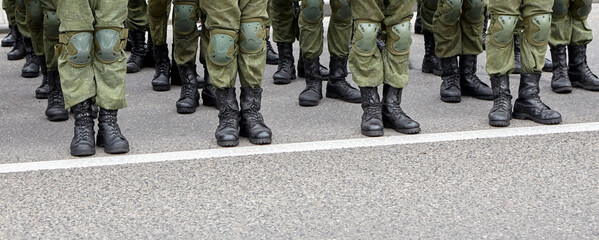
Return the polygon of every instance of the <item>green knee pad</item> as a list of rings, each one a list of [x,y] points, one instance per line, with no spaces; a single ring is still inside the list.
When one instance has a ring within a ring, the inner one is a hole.
[[[257,53],[263,50],[265,43],[264,39],[265,37],[265,30],[263,26],[263,23],[261,19],[250,19],[246,20],[242,20],[240,27],[240,37],[239,44],[241,52],[246,53]]]
[[[117,61],[121,55],[121,50],[123,49],[122,42],[123,39],[126,39],[126,36],[122,38],[122,33],[127,31],[123,29],[119,29],[119,32],[115,29],[108,28],[104,29],[96,30],[94,38],[95,50],[96,59],[103,63],[112,63]]]
[[[411,35],[411,21],[407,21],[391,26],[387,26],[387,39],[386,43],[389,47],[388,50],[392,53],[396,55],[403,55],[409,53],[410,47],[412,42]]]
[[[491,29],[492,37],[490,40],[491,43],[501,47],[505,47],[513,41],[513,33],[515,29],[516,25],[518,21],[518,17],[510,15],[496,15],[492,16]]]
[[[592,0],[574,0],[570,9],[573,18],[580,20],[586,20],[591,11],[592,7]]]
[[[552,19],[551,14],[547,13],[548,14],[539,14],[528,17],[524,19],[524,32],[528,42],[535,46],[540,46],[547,45],[548,40],[551,33],[551,21]]]
[[[456,22],[459,20],[461,13],[462,4],[463,4],[462,0],[445,0],[446,4],[446,6],[450,8],[446,13],[444,18],[445,22],[452,23]]]
[[[56,12],[52,11],[46,11],[44,15],[45,15],[44,28],[46,38],[51,39],[57,39],[59,35],[59,31],[60,21],[56,14]]]
[[[60,42],[61,44],[59,50],[64,47],[66,47],[66,54],[68,61],[72,66],[79,67],[84,67],[90,65],[92,61],[92,52],[93,34],[89,32],[68,32],[66,33],[60,34]]]
[[[553,18],[562,18],[566,16],[568,12],[570,0],[554,0],[553,11]]]
[[[198,20],[197,10],[197,6],[189,3],[175,3],[174,5],[173,24],[173,28],[175,33],[184,35],[192,33],[193,31],[197,31],[196,24]]]
[[[208,55],[211,62],[217,65],[221,66],[225,66],[231,63],[237,54],[236,44],[237,40],[237,35],[234,31],[217,29],[211,31],[211,36],[208,48]]]
[[[380,28],[380,23],[371,22],[357,21],[355,24],[355,29],[356,27],[354,38],[354,43],[352,49],[358,54],[364,56],[370,56],[374,55],[377,50],[377,45],[376,40],[378,32]]]
[[[351,9],[348,3],[348,0],[334,0],[330,2],[333,7],[334,5],[337,10],[332,16],[336,18],[337,19],[351,21],[351,15],[352,17]]]
[[[482,0],[466,0],[466,4],[469,8],[465,15],[466,20],[467,20],[471,22],[477,22],[483,19],[484,18],[483,13],[484,15],[484,1]]]
[[[29,12],[28,19],[28,24],[40,28],[43,26],[43,15],[41,3],[39,0],[29,0],[27,3],[27,11]]]
[[[323,13],[320,7],[320,0],[305,0],[301,1],[306,3],[303,3],[304,6],[302,10],[302,14],[305,20],[312,21],[316,21],[320,18]]]

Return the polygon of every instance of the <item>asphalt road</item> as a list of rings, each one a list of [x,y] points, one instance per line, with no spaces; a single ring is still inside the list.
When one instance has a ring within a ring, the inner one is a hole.
[[[47,238],[145,238],[160,239],[183,238],[383,238],[492,239],[518,238],[599,239],[599,180],[597,143],[599,132],[586,132],[395,145],[391,146],[312,151],[193,160],[0,174],[0,239]],[[175,108],[180,88],[175,86],[168,92],[152,92],[150,83],[154,69],[144,69],[139,73],[127,75],[127,96],[129,107],[119,112],[120,127],[131,143],[131,155],[219,148],[213,138],[217,123],[217,110],[202,106],[192,115],[178,115]],[[20,69],[24,61],[0,61],[0,168],[5,164],[72,159],[67,148],[72,137],[73,119],[59,123],[48,122],[43,114],[47,102],[34,99],[34,91],[42,78],[26,79],[20,77]],[[362,138],[359,127],[361,106],[325,98],[317,108],[299,108],[297,97],[304,85],[301,78],[286,86],[274,86],[271,77],[277,66],[267,66],[264,81],[263,115],[274,133],[274,144]],[[492,102],[465,98],[457,105],[439,101],[440,78],[419,72],[424,49],[422,35],[414,35],[411,58],[410,83],[404,92],[403,109],[422,124],[423,134],[492,129],[486,122]],[[567,95],[558,95],[550,91],[550,74],[544,74],[541,81],[541,96],[548,105],[562,113],[565,124],[592,123],[599,119],[599,93],[579,90]],[[599,42],[589,44],[589,63],[594,72],[599,72]],[[485,54],[478,61],[479,76],[487,83],[489,78],[484,71]],[[540,126],[529,121],[513,120],[510,128]],[[590,26],[599,26],[599,13],[593,13],[589,20]],[[512,76],[512,92],[517,92],[517,75]],[[403,136],[388,129],[385,136]],[[4,56],[10,48],[0,48],[0,56]],[[321,62],[328,64],[326,48]],[[240,146],[253,146],[246,140],[242,140]],[[99,151],[96,157],[110,156]]]

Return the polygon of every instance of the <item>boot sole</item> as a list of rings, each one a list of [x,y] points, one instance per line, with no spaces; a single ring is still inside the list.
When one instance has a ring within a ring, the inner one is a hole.
[[[233,147],[238,146],[239,142],[238,140],[234,141],[217,141],[217,144],[221,147]]]
[[[49,116],[47,116],[48,120],[54,122],[65,121],[69,119],[68,113],[64,113],[66,114],[61,114]]]
[[[394,129],[397,132],[405,134],[417,134],[421,132],[421,130],[419,127],[415,128],[410,128],[406,129],[400,128],[395,128],[391,123],[387,122],[384,121],[384,128]]]
[[[384,136],[384,130],[370,131],[361,130],[361,134],[369,137],[379,137]]]
[[[440,98],[443,102],[452,103],[457,103],[461,102],[461,97],[440,97]]]
[[[442,75],[442,71],[438,70],[436,70],[436,71],[428,67],[423,67],[422,70],[423,73],[427,73],[431,74],[431,73],[437,76],[441,76]]]
[[[14,46],[14,42],[12,43],[2,43],[1,46],[4,47],[13,47]]]
[[[299,103],[300,106],[307,107],[313,107],[318,105],[320,103],[317,101],[318,102],[308,101],[303,100],[305,101],[300,100]]]
[[[97,143],[97,146],[100,147],[104,148],[104,152],[106,153],[113,154],[119,154],[126,153],[130,151],[129,147],[117,147],[111,148],[113,147],[108,147],[103,143]]]
[[[156,91],[169,91],[171,87],[170,88],[170,84],[169,86],[153,86],[153,90]]]
[[[276,85],[283,85],[290,84],[291,82],[297,78],[297,77],[294,76],[290,79],[273,79],[273,83]]]
[[[481,96],[470,94],[464,94],[463,92],[462,96],[468,96],[472,97],[476,99],[483,100],[494,100],[493,96]]]
[[[510,125],[510,121],[501,121],[493,120],[489,120],[489,125],[496,127],[506,127]]]
[[[36,93],[35,97],[37,98],[35,99],[46,99],[48,98],[48,94],[46,93]]]
[[[20,60],[25,58],[25,56],[23,56],[11,57],[10,55],[6,57],[8,58],[7,59],[12,61],[16,60]]]
[[[558,124],[562,122],[562,118],[543,120],[545,119],[540,119],[533,117],[528,114],[524,113],[520,113],[514,112],[513,114],[513,118],[524,120],[528,119],[533,121],[537,123],[548,125],[553,125]]]
[[[267,60],[266,63],[266,64],[271,65],[278,65],[279,61],[280,60],[270,60],[272,61]]]
[[[271,138],[257,139],[249,138],[249,142],[256,145],[265,145],[270,144],[272,143],[272,139]]]
[[[580,88],[591,91],[599,91],[599,86],[586,86],[582,84],[574,82],[572,82],[572,86],[575,87]]]
[[[552,88],[552,91],[556,93],[562,94],[571,93],[573,91],[572,87],[561,87],[557,88]]]
[[[182,114],[188,114],[195,113],[197,107],[193,107],[195,108],[177,108],[177,113]]]
[[[41,74],[37,73],[22,73],[21,76],[25,78],[35,78],[39,76]]]
[[[71,150],[70,153],[72,156],[81,157],[89,156],[97,154],[95,148],[85,151],[75,151]]]
[[[128,67],[126,73],[136,73],[140,71],[141,69],[142,68],[138,68],[130,69]]]
[[[349,103],[361,103],[361,99],[360,98],[352,100],[353,99],[347,99],[335,93],[331,93],[327,92],[326,95],[327,99],[328,98],[338,99]]]

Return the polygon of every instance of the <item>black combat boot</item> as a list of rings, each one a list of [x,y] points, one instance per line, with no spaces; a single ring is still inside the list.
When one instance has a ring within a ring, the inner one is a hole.
[[[272,65],[278,65],[279,59],[279,54],[276,52],[274,50],[271,43],[270,38],[268,35],[265,40],[266,41],[267,51],[266,55],[267,53],[266,63]],[[267,32],[268,31],[271,29],[267,28]]]
[[[73,156],[88,156],[96,154],[94,134],[95,136],[94,127],[94,122],[92,118],[91,102],[90,98],[86,100],[71,107],[73,108],[75,121],[74,134],[70,147],[70,154]]]
[[[4,47],[13,47],[16,41],[16,33],[14,32],[18,31],[16,25],[9,25],[9,29],[10,31],[8,35],[1,40],[1,46]]]
[[[42,82],[40,86],[35,90],[36,98],[39,99],[47,99],[49,90],[48,81],[48,72],[46,64],[46,60],[45,55],[41,55],[43,56],[38,57],[38,59],[40,63],[40,67],[42,75]]]
[[[296,79],[296,72],[294,62],[295,61],[293,55],[292,43],[276,43],[279,51],[279,58],[277,71],[273,75],[274,84],[289,84],[292,80]]]
[[[260,112],[262,92],[263,92],[262,88],[248,88],[241,88],[240,103],[241,110],[240,131],[240,136],[249,138],[250,143],[260,145],[272,143],[272,132],[264,122],[263,116]]]
[[[16,26],[15,27],[15,33],[14,31],[15,37],[15,42],[11,51],[7,53],[7,56],[8,60],[19,60],[25,58],[26,54],[24,42],[24,39]]]
[[[541,101],[539,94],[540,91],[539,86],[539,82],[541,74],[523,74],[521,76],[519,88],[519,95],[514,104],[513,117],[519,119],[529,119],[542,124],[559,124],[562,120],[560,113],[551,109]]]
[[[155,66],[155,73],[154,77],[152,81],[152,86],[154,91],[169,91],[171,86],[169,81],[171,69],[171,62],[168,56],[168,49],[166,44],[164,45],[154,45],[154,53],[156,65]]]
[[[391,128],[401,133],[408,134],[416,134],[421,131],[419,123],[413,120],[403,111],[401,107],[401,103],[402,93],[403,89],[399,88],[395,88],[389,85],[385,84],[383,88],[383,100],[382,111],[383,123],[385,128]]]
[[[59,73],[56,69],[56,71],[48,71],[48,85],[49,89],[47,110],[46,108],[45,114],[50,121],[63,121],[68,120],[68,112],[65,108],[65,105],[62,91],[61,86]],[[76,110],[72,107],[73,112]]]
[[[489,120],[489,125],[497,127],[505,127],[510,125],[510,121],[512,118],[512,102],[511,104],[512,96],[510,91],[509,82],[509,75],[504,75],[502,76],[497,76],[491,77],[491,83],[493,92],[494,100],[493,108],[491,110],[488,116]]]
[[[551,54],[553,61],[553,73],[551,83],[552,91],[559,93],[570,93],[572,90],[572,85],[569,78],[568,73],[568,66],[566,52],[566,46],[562,45],[558,45],[550,48]]]
[[[154,45],[152,40],[151,35],[148,30],[147,46],[146,44],[145,51],[145,56],[143,60],[143,66],[146,67],[155,67],[155,66]]]
[[[182,80],[182,85],[181,90],[180,97],[176,104],[177,112],[181,114],[194,113],[199,105],[199,99],[200,97],[197,85],[197,81],[196,78],[197,74],[195,71],[196,65],[195,64],[187,66],[178,65],[179,70]]]
[[[433,33],[425,31],[424,33],[425,49],[425,54],[423,59],[422,68],[422,73],[433,73],[434,75],[441,76],[443,72],[440,61],[435,52],[435,42]]]
[[[299,98],[299,105],[307,107],[312,106],[317,106],[322,98],[322,80],[320,75],[319,62],[317,57],[313,59],[304,59],[305,71],[305,77],[306,86],[304,90],[300,93]]]
[[[216,88],[217,104],[217,108],[219,111],[219,124],[217,128],[215,133],[215,137],[219,146],[224,147],[233,147],[239,145],[239,108],[235,92],[235,88],[226,88],[222,90]]]
[[[542,69],[543,72],[552,72],[553,70],[553,65],[554,65],[551,59],[545,58],[545,63]]]
[[[211,84],[210,79],[209,73],[205,64],[203,66],[204,72],[205,86],[202,90],[201,95],[203,101],[203,105],[207,106],[216,107],[216,98],[215,87]]]
[[[182,84],[182,80],[179,71],[178,65],[175,60],[174,55],[174,51],[171,55],[171,70],[170,74],[171,84],[174,85],[181,86]],[[174,45],[173,48],[171,49],[174,49]]]
[[[25,78],[34,78],[39,76],[40,72],[40,65],[38,57],[35,54],[33,48],[32,43],[30,38],[24,38],[25,47],[26,55],[26,61],[22,68],[22,72],[21,76]]]
[[[586,90],[599,91],[599,80],[597,76],[592,72],[587,63],[587,45],[573,46],[575,45],[568,45],[569,55],[569,62],[568,75],[571,82],[572,86],[582,88]]]
[[[453,56],[455,57],[443,58],[440,59],[443,72],[442,79],[442,83],[440,87],[440,95],[442,101],[452,103],[456,103],[461,101],[461,96],[460,77],[458,69],[458,61],[457,56]]]
[[[361,133],[366,136],[373,137],[384,136],[384,128],[382,112],[382,106],[378,92],[377,87],[360,87],[361,97],[362,101],[361,105],[363,110],[363,113],[361,123]]]
[[[421,7],[421,3],[419,2],[418,1],[417,8],[417,14],[414,26],[414,30],[415,34],[422,34],[423,32],[423,25],[422,23],[420,11]]]
[[[516,34],[514,36],[514,54],[515,66],[513,71],[512,74],[520,74],[521,72],[521,60],[520,41],[520,35]]]
[[[129,32],[129,36],[132,40],[131,53],[127,62],[127,73],[135,73],[140,71],[144,67],[143,63],[145,56],[146,52],[145,39],[145,31],[140,31],[132,29]]]
[[[297,69],[298,73],[298,77],[304,78],[306,77],[305,72],[304,63],[304,59],[301,55],[301,52],[298,61]],[[323,81],[329,80],[328,79],[329,73],[329,69],[326,68],[326,67],[319,63],[319,67],[320,75]]]
[[[460,84],[461,88],[462,96],[471,96],[478,99],[485,100],[493,100],[493,91],[486,83],[482,82],[476,74],[477,66],[477,55],[461,55],[459,60],[460,68]]]
[[[114,154],[126,153],[129,152],[129,144],[126,138],[122,134],[119,126],[117,122],[117,110],[111,110],[100,108],[98,120],[98,131],[96,143],[98,147],[104,147],[104,151],[107,153]]]
[[[361,98],[359,90],[351,86],[346,80],[348,74],[347,69],[347,57],[337,57],[331,55],[330,63],[329,66],[331,70],[327,87],[326,97],[339,99],[347,102],[354,103],[361,103]]]

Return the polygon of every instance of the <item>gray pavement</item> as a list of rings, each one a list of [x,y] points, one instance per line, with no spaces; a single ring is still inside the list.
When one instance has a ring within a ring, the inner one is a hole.
[[[223,158],[190,161],[0,174],[0,239],[41,238],[399,238],[490,238],[494,239],[521,238],[598,239],[599,235],[597,147],[598,132],[588,132],[462,141],[458,141]],[[154,69],[144,69],[139,73],[127,75],[129,107],[119,113],[119,122],[132,147],[129,155],[218,148],[213,137],[218,115],[215,109],[201,106],[194,115],[177,115],[175,109],[180,87],[175,87],[169,92],[152,92],[150,83]],[[0,164],[69,159],[68,145],[72,136],[73,120],[51,124],[43,114],[47,102],[34,98],[34,91],[42,78],[26,79],[20,77],[21,61],[8,61],[4,57],[0,64]],[[298,107],[297,96],[303,88],[303,78],[284,86],[274,86],[271,78],[277,66],[267,66],[264,82],[263,115],[274,133],[274,144],[360,138],[360,106],[325,98],[317,108]],[[493,103],[466,98],[460,104],[447,104],[439,101],[440,78],[420,72],[423,50],[422,35],[413,35],[411,82],[405,91],[403,105],[405,111],[422,124],[423,134],[489,129],[487,115]],[[579,90],[567,95],[558,95],[550,91],[550,74],[544,74],[541,83],[542,98],[549,105],[563,114],[564,124],[598,122],[599,93]],[[599,43],[593,42],[589,47],[589,63],[594,72],[599,72]],[[529,121],[514,120],[510,128],[540,126]],[[488,83],[488,77],[484,71],[485,55],[479,57],[479,76]],[[599,26],[599,13],[593,13],[589,20],[590,26]],[[512,91],[516,93],[518,76],[513,75]],[[10,48],[0,48],[0,56],[5,56]],[[385,136],[402,136],[388,129]],[[251,146],[247,140],[242,140],[241,146]],[[324,64],[329,63],[325,48]],[[99,150],[97,157],[108,156]]]

